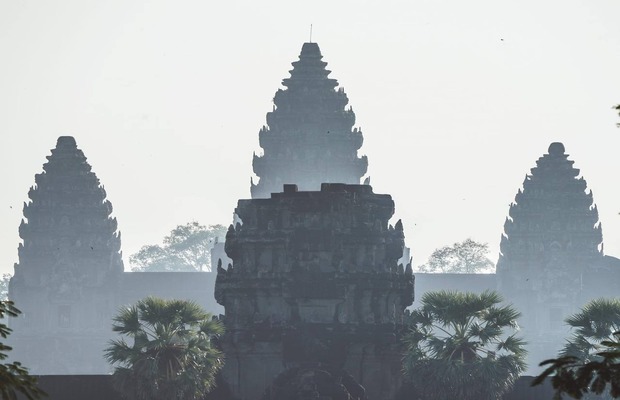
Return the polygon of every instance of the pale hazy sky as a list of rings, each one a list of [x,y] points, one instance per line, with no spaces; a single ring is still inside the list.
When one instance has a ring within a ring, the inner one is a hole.
[[[369,173],[375,193],[391,193],[396,203],[396,216],[404,222],[407,243],[419,265],[435,248],[471,237],[490,244],[495,260],[508,207],[526,175],[552,141],[562,141],[591,188],[599,208],[607,254],[620,256],[620,170],[618,117],[611,108],[620,101],[620,0],[504,1],[290,1],[88,1],[0,0],[0,181],[0,272],[11,272],[17,259],[18,229],[27,192],[59,135],[73,135],[106,189],[121,229],[126,269],[129,256],[145,244],[156,243],[175,226],[195,219],[205,224],[229,224],[237,199],[249,197],[252,151],[259,151],[258,132],[271,108],[273,95],[297,58],[311,23],[329,69],[347,92],[366,141],[361,152],[369,156]]]

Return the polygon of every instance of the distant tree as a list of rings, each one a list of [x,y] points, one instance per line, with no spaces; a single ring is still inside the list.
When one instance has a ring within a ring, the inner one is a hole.
[[[498,400],[509,390],[525,368],[525,355],[524,342],[516,336],[517,322],[520,313],[510,305],[501,306],[502,298],[495,292],[488,291],[481,294],[441,291],[426,293],[422,298],[422,306],[410,315],[411,330],[405,337],[406,352],[403,359],[405,379],[416,399],[425,400]]]
[[[488,258],[489,248],[487,243],[480,243],[469,238],[461,242],[454,243],[452,246],[446,246],[435,250],[431,255],[426,263],[418,267],[418,272],[451,273],[469,273],[492,272],[494,269],[494,263]]]
[[[620,115],[620,104],[617,105],[613,107],[613,108],[618,111],[619,117]],[[617,126],[620,127],[620,123],[617,123]]]
[[[221,225],[212,225],[206,226],[195,221],[175,227],[163,241],[163,245],[145,245],[136,253],[130,256],[133,271],[211,271],[210,251],[217,237],[225,237],[227,229]]]
[[[113,319],[113,330],[130,339],[129,343],[123,338],[111,342],[105,353],[106,359],[116,367],[113,377],[115,386],[128,400],[191,400],[202,399],[212,388],[216,374],[223,364],[222,354],[213,346],[212,339],[223,332],[223,326],[194,302],[175,300],[165,300],[151,297],[139,301],[135,306],[120,310],[118,315]]]
[[[10,400],[16,400],[18,392],[30,400],[38,399],[46,395],[37,385],[37,379],[29,375],[27,369],[22,366],[20,362],[15,361],[11,363],[0,363],[0,398]],[[21,313],[14,305],[12,301],[4,300],[0,302],[0,319],[3,320],[8,317],[16,317]],[[6,360],[8,356],[7,352],[13,349],[0,341],[0,361]],[[9,336],[12,331],[6,324],[0,322],[0,335],[4,340]]]
[[[0,279],[0,301],[8,300],[8,288],[9,282],[11,278],[11,275],[7,273],[4,273]]]
[[[540,384],[547,376],[551,376],[551,382],[556,391],[556,398],[561,399],[563,394],[578,399],[608,399],[620,397],[620,343],[619,339],[620,323],[620,299],[601,299],[591,301],[583,307],[581,311],[567,318],[566,322],[571,328],[573,334],[559,354],[559,358],[545,361],[540,364],[549,366],[533,383]]]

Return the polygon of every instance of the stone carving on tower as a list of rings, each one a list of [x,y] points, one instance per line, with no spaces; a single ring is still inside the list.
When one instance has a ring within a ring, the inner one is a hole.
[[[80,373],[89,373],[80,368],[90,365],[93,373],[108,369],[100,353],[109,337],[110,318],[116,306],[111,295],[115,293],[123,268],[120,250],[121,241],[116,219],[111,217],[112,205],[106,198],[106,193],[72,136],[59,138],[41,173],[35,176],[36,185],[31,188],[28,195],[31,201],[24,205],[24,218],[18,231],[23,242],[18,249],[19,263],[15,264],[15,273],[10,283],[10,297],[23,312],[23,316],[14,320],[14,340],[19,341],[14,356],[29,366],[34,374],[59,373],[74,373],[73,367],[78,368]]]
[[[543,360],[541,353],[547,350],[549,357],[555,356],[554,343],[562,345],[566,331],[563,320],[584,304],[588,295],[584,290],[584,283],[587,279],[588,273],[600,268],[603,260],[601,227],[591,191],[586,192],[586,182],[567,155],[563,144],[555,142],[549,146],[548,153],[540,157],[523,183],[523,190],[519,189],[506,220],[500,246],[500,255],[497,267],[498,289],[524,314],[520,321],[527,340],[532,347],[530,353]]]
[[[389,195],[374,194],[369,185],[322,184],[321,191],[298,191],[296,185],[285,185],[283,193],[273,193],[269,199],[239,200],[236,213],[242,222],[230,227],[226,240],[226,252],[234,262],[226,268],[219,266],[215,290],[216,300],[225,307],[226,334],[221,343],[227,356],[224,376],[236,396],[242,399],[275,399],[287,390],[316,390],[314,376],[337,376],[348,381],[347,391],[357,393],[354,399],[390,399],[400,384],[401,357],[400,338],[405,310],[413,302],[413,279],[411,266],[396,265],[405,245],[401,221],[393,227],[387,224],[394,212],[394,202]]]
[[[348,100],[347,96],[342,88],[336,88],[339,82],[328,77],[330,71],[325,68],[327,63],[323,61],[319,46],[315,43],[304,43],[298,61],[292,63],[293,67],[290,78],[284,79],[282,84],[287,88],[278,90],[274,97],[274,108],[272,112],[267,113],[267,124],[259,131],[259,142],[264,152],[263,156],[254,154],[253,169],[259,180],[257,184],[251,183],[251,198],[269,198],[271,192],[280,192],[283,184],[297,184],[300,190],[319,190],[322,183],[336,183],[359,184],[362,176],[366,173],[368,164],[366,156],[358,157],[357,152],[364,142],[360,128],[353,128],[355,121],[355,115],[351,107],[347,108]]]

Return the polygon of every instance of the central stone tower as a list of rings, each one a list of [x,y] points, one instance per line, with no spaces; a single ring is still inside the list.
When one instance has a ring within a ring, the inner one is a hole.
[[[269,198],[271,192],[280,192],[283,184],[297,184],[300,190],[319,190],[322,183],[336,183],[359,184],[362,176],[366,173],[368,164],[366,156],[358,157],[357,152],[363,144],[362,130],[353,127],[355,122],[355,115],[351,107],[347,108],[348,100],[347,96],[336,80],[328,78],[330,71],[325,68],[327,63],[322,61],[322,56],[317,43],[304,43],[298,61],[292,63],[291,77],[283,80],[283,85],[287,88],[278,90],[274,97],[274,108],[272,112],[267,113],[267,126],[263,126],[259,133],[259,142],[265,153],[261,156],[254,155],[253,164],[254,173],[260,178],[258,184],[251,183],[251,198]]]
[[[387,224],[395,211],[391,196],[375,194],[369,185],[359,185],[367,169],[367,158],[356,155],[363,142],[362,131],[354,127],[355,117],[344,90],[332,79],[316,43],[304,43],[298,61],[293,63],[290,77],[282,82],[286,88],[276,91],[273,111],[267,114],[267,123],[258,134],[264,156],[254,155],[253,168],[260,181],[251,185],[252,200],[240,200],[235,211],[238,221],[227,233],[225,249],[232,262],[226,269],[219,265],[215,289],[215,298],[225,309],[226,334],[221,341],[227,360],[222,374],[235,396],[242,400],[287,400],[314,398],[390,400],[400,385],[404,309],[413,302],[413,279],[411,267],[397,264],[403,254],[404,236],[400,221],[393,227]]]
[[[342,390],[348,391],[350,398],[379,400],[392,398],[400,384],[402,351],[400,342],[405,308],[413,302],[413,279],[411,266],[396,265],[405,245],[401,221],[393,227],[387,224],[395,211],[392,196],[375,194],[369,185],[322,184],[321,191],[298,191],[296,185],[285,185],[283,193],[273,193],[270,199],[240,200],[235,211],[242,222],[230,227],[226,240],[226,252],[234,261],[226,270],[219,266],[215,292],[216,300],[224,306],[226,334],[221,343],[227,358],[223,375],[237,397],[244,400],[296,399],[309,389],[325,397],[330,385],[322,385],[328,377]]]

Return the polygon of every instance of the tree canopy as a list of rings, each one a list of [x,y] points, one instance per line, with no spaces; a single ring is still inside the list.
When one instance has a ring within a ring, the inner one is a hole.
[[[136,253],[130,256],[133,271],[208,271],[212,269],[210,257],[210,252],[217,238],[223,238],[226,234],[226,228],[221,225],[212,225],[206,226],[195,221],[176,226],[163,240],[163,245],[145,245]]]
[[[421,400],[473,400],[486,399],[490,400],[501,399],[502,395],[508,391],[525,368],[525,355],[524,342],[516,336],[517,322],[520,313],[510,305],[501,306],[502,297],[495,292],[488,291],[481,294],[443,291],[426,293],[422,299],[422,306],[410,314],[410,330],[404,339],[406,350],[403,361],[404,365],[405,379],[414,394]]]
[[[555,399],[561,399],[564,394],[576,399],[595,399],[616,398],[620,396],[620,299],[600,299],[590,301],[584,306],[581,311],[567,318],[566,322],[571,328],[573,334],[559,354],[559,358],[543,361],[540,365],[548,368],[534,380],[533,385],[541,384],[548,376],[556,392]]]
[[[18,392],[30,400],[38,399],[45,396],[45,392],[38,388],[36,378],[28,374],[28,370],[22,366],[20,362],[15,361],[11,363],[0,363],[0,398],[10,400],[16,400]],[[15,307],[13,302],[4,300],[0,302],[0,319],[3,320],[8,317],[17,317],[21,312]],[[0,341],[0,361],[5,361],[8,357],[7,352],[13,349]],[[0,335],[4,340],[9,336],[12,331],[6,324],[0,322]]]
[[[489,248],[487,243],[480,243],[469,238],[461,242],[454,243],[452,246],[445,246],[434,251],[431,255],[426,263],[418,267],[418,272],[449,273],[469,273],[494,272],[494,263],[488,258]]]
[[[130,307],[121,309],[113,321],[113,331],[125,336],[111,342],[105,353],[106,359],[116,366],[114,374],[115,387],[127,398],[133,400],[193,400],[202,399],[213,386],[216,372],[224,365],[222,355],[213,345],[212,338],[223,333],[223,327],[198,305],[191,301],[169,300],[149,297]]]

